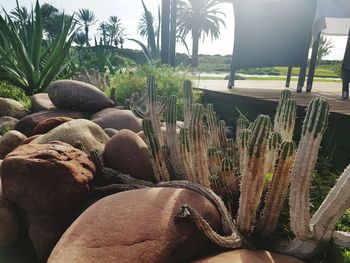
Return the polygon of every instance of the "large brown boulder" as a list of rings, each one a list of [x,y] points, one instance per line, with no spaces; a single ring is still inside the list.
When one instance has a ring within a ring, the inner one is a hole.
[[[127,129],[123,129],[111,138],[106,145],[105,150],[105,157],[110,167],[123,173],[128,174],[133,177],[139,179],[145,180],[154,181],[154,177],[150,157],[146,143],[135,133]]]
[[[48,88],[48,94],[50,99],[56,107],[60,109],[77,110],[77,111],[94,113],[106,108],[112,107],[114,105],[113,101],[108,98],[103,92],[96,87],[90,84],[84,82],[73,80],[59,80],[50,84]]]
[[[30,143],[44,144],[49,143],[53,141],[61,141],[69,144],[75,146],[77,141],[81,141],[85,148],[89,151],[96,149],[101,155],[103,153],[106,143],[110,140],[109,136],[105,133],[101,127],[94,123],[88,120],[82,119],[77,119],[62,124],[53,129],[49,132],[44,135],[35,139]]]
[[[22,118],[27,115],[28,115],[28,112],[22,104],[15,100],[6,98],[0,98],[0,117],[5,116],[13,117],[18,119]]]
[[[0,195],[0,249],[11,245],[17,241],[19,237],[19,228],[20,230],[18,216],[13,205],[12,205]],[[1,260],[1,255],[0,258]]]
[[[85,116],[84,115],[80,113],[75,111],[63,110],[51,110],[49,111],[43,111],[31,114],[23,118],[16,124],[15,129],[21,132],[27,136],[29,136],[33,135],[33,130],[41,121],[54,117],[69,117],[75,119],[82,118]]]
[[[37,93],[31,97],[32,111],[33,113],[46,110],[50,110],[55,109],[55,107],[51,101],[47,93]]]
[[[14,129],[16,124],[18,121],[18,119],[12,117],[6,116],[2,116],[4,117],[0,117],[0,134],[3,134],[10,130],[12,130]]]
[[[284,255],[276,253],[265,251],[257,250],[239,249],[233,251],[225,252],[214,256],[210,256],[205,258],[193,261],[193,263],[303,263],[303,261]]]
[[[93,177],[95,170],[95,166],[85,153],[67,144],[60,142],[55,142],[50,144],[28,144],[20,146],[6,157],[1,165],[3,196],[20,207],[24,210],[31,213],[37,213],[51,215],[60,214],[70,210],[79,205],[87,199],[89,194],[89,184]]]
[[[180,206],[186,203],[199,211],[212,227],[217,230],[220,226],[220,217],[217,210],[208,199],[197,193],[189,190],[165,188],[147,188],[149,189],[134,190],[112,195],[102,199],[90,206],[69,228],[64,234],[52,252],[48,260],[49,263],[73,262],[95,263],[120,262],[136,263],[167,262],[186,262],[205,253],[211,247],[211,243],[194,225],[189,219],[175,223],[174,218]]]
[[[12,151],[22,143],[27,137],[18,131],[12,130],[4,134],[0,139],[0,159],[3,159],[6,155]]]
[[[53,117],[42,121],[34,128],[33,133],[35,135],[40,134],[44,134],[50,131],[56,127],[66,122],[73,120],[73,118],[67,117]]]
[[[91,116],[91,120],[99,125],[103,128],[112,128],[117,130],[126,129],[132,130],[132,131],[137,133],[138,132],[142,130],[142,121],[141,119],[136,117],[130,110],[121,110],[113,108],[109,108],[99,112]]]

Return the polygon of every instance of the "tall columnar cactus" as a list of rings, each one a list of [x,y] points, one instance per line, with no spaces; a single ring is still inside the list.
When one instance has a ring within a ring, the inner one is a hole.
[[[261,235],[265,237],[271,234],[274,230],[276,228],[281,209],[287,192],[289,183],[290,183],[291,169],[294,162],[296,146],[294,142],[288,141],[283,141],[280,147],[278,157],[274,171],[272,181],[268,190],[265,200],[265,204],[262,215],[262,219],[260,223],[259,231]]]
[[[192,166],[191,164],[192,172],[192,176],[195,182],[202,184],[204,186],[209,187],[210,183],[209,179],[210,177],[210,173],[208,168],[207,151],[205,139],[203,131],[203,119],[205,111],[202,104],[194,104],[191,118],[190,127],[190,145],[192,158]]]
[[[246,165],[242,175],[241,185],[241,189],[237,222],[238,227],[241,232],[249,235],[255,222],[256,213],[258,208],[264,185],[264,175],[265,155],[265,151],[268,140],[268,138],[271,128],[271,121],[269,117],[261,114],[255,121],[248,145]]]
[[[234,194],[238,193],[238,184],[237,177],[235,173],[236,170],[231,159],[226,158],[222,160],[221,165],[221,169],[220,176],[222,179],[223,183],[225,187],[224,191]]]
[[[188,180],[193,182],[195,181],[192,174],[192,168],[191,170],[192,162],[192,156],[191,151],[189,129],[187,128],[183,128],[181,129],[180,130],[180,142],[179,140],[180,146],[180,153],[183,165],[186,172],[186,177],[187,175]]]
[[[220,145],[221,149],[223,149],[227,148],[227,143],[226,128],[226,124],[224,120],[220,120],[218,123],[218,133]]]
[[[327,102],[322,99],[318,98],[311,101],[308,107],[302,130],[302,135],[297,152],[295,162],[293,168],[291,185],[289,198],[291,227],[296,237],[303,241],[312,237],[312,232],[310,226],[310,218],[309,207],[310,209],[309,192],[310,184],[312,179],[312,175],[317,158],[318,152],[322,137],[328,122],[328,115],[329,107]]]
[[[220,144],[219,133],[218,123],[216,114],[214,110],[213,104],[208,103],[206,107],[206,116],[208,128],[209,142],[210,146],[217,147],[215,148],[220,148]]]
[[[166,121],[166,125],[167,143],[169,147],[170,156],[170,160],[172,164],[173,172],[175,179],[180,180],[188,179],[180,153],[180,147],[176,127],[177,116],[176,103],[176,95],[171,95],[169,101],[167,116]]]
[[[162,152],[160,143],[153,127],[152,122],[150,119],[146,118],[142,120],[143,130],[147,139],[146,139],[151,157],[151,161],[156,181],[159,182],[165,181],[169,181],[170,179],[169,171],[168,171],[166,163]]]
[[[248,145],[252,131],[249,129],[243,129],[240,136],[240,140],[238,144],[239,162],[239,167],[242,175],[243,173],[244,175],[244,170],[246,165],[247,155]]]
[[[183,113],[184,111],[184,124],[185,128],[189,128],[191,119],[192,112],[192,108],[194,103],[194,99],[192,89],[192,82],[189,80],[185,80],[183,83],[184,108]]]
[[[274,127],[274,131],[279,132],[282,136],[283,140],[292,140],[294,128],[295,127],[296,111],[296,105],[295,101],[288,99],[283,101],[279,106],[275,116]]]
[[[147,118],[151,119],[154,130],[159,141],[161,146],[163,143],[163,138],[161,130],[161,115],[165,112],[167,104],[167,98],[165,97],[157,96],[156,86],[155,81],[155,75],[149,75],[147,79],[146,91],[143,96],[137,96],[135,93],[130,100],[130,108],[134,113],[137,116],[141,118]]]
[[[278,156],[278,151],[282,142],[282,137],[280,133],[276,132],[272,132],[269,137],[266,152],[266,158],[264,171],[265,175],[267,173],[272,173],[275,165],[276,160]]]
[[[250,125],[250,123],[244,116],[240,116],[237,120],[236,129],[236,142],[239,146],[241,138],[241,134],[244,129],[248,129]]]

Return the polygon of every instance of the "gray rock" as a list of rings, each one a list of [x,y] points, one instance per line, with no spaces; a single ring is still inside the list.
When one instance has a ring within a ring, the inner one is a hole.
[[[55,107],[51,101],[47,93],[40,93],[36,94],[31,97],[32,107],[32,111],[33,113],[46,110],[50,110],[55,109]]]
[[[21,133],[17,131],[13,130],[8,132],[3,136],[0,139],[0,159],[3,159],[6,155],[12,151],[22,143],[27,137]]]
[[[13,117],[19,119],[24,117],[29,114],[28,113],[28,112],[22,104],[15,100],[6,98],[0,98],[0,117],[5,116]]]
[[[103,130],[106,132],[106,133],[110,138],[114,136],[114,135],[118,133],[118,130],[111,128],[107,128]]]
[[[18,121],[18,119],[12,117],[6,116],[2,116],[4,117],[0,117],[0,134],[5,134],[6,132],[14,129],[16,124]]]
[[[57,108],[62,109],[77,110],[77,111],[94,113],[106,108],[112,107],[114,105],[112,100],[111,100],[101,91],[96,87],[90,84],[83,82],[72,80],[59,80],[50,84],[48,88],[48,93],[49,97],[52,102]]]
[[[104,151],[105,145],[108,141],[109,137],[103,130],[103,129],[96,124],[88,120],[82,119],[77,119],[62,124],[53,129],[44,135],[35,139],[30,143],[35,144],[44,144],[49,143],[55,141],[59,141],[67,143],[75,147],[77,141],[81,141],[85,147],[89,151],[96,149],[101,155]]]

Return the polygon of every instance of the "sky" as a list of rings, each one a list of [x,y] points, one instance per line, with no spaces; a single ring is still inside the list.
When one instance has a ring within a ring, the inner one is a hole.
[[[98,19],[98,21],[91,29],[91,36],[96,33],[96,29],[99,23],[108,20],[109,16],[114,15],[118,16],[121,20],[128,38],[133,38],[145,41],[137,32],[137,27],[139,19],[143,13],[143,9],[140,0],[41,0],[40,4],[45,2],[51,4],[60,10],[70,14],[77,11],[81,8],[87,8],[93,11]],[[219,5],[222,12],[226,13],[225,21],[226,27],[222,28],[220,36],[217,40],[206,39],[200,43],[199,50],[199,54],[208,54],[212,55],[217,54],[223,55],[232,54],[234,35],[234,21],[232,5],[227,3],[223,3]],[[335,37],[330,37],[334,47],[330,55],[324,58],[332,60],[341,60],[343,59],[347,38],[340,36]],[[144,0],[149,10],[156,16],[158,8],[161,0]],[[0,4],[6,11],[13,9],[16,5],[16,0],[0,0]],[[29,8],[35,3],[35,0],[18,0],[20,5]],[[130,41],[126,41],[123,47],[139,49],[138,45]],[[186,53],[186,49],[181,44],[177,44],[177,52],[181,52]],[[190,36],[186,40],[191,51],[191,40]]]

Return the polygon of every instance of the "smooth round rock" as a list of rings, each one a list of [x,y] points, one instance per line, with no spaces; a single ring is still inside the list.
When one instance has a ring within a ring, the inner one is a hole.
[[[18,121],[18,119],[12,117],[6,116],[2,116],[4,117],[0,117],[0,134],[3,134],[11,130],[15,129],[15,126]]]
[[[0,158],[3,159],[6,155],[12,151],[22,143],[27,137],[18,131],[12,130],[4,134],[0,139]]]
[[[67,117],[53,117],[42,121],[34,128],[33,133],[35,135],[40,134],[44,134],[48,132],[58,126],[66,122],[73,120],[73,118]]]
[[[206,257],[198,260],[192,261],[194,263],[304,263],[301,260],[284,255],[267,251],[257,250],[239,249],[232,251],[226,252],[213,256]]]
[[[3,161],[1,167],[3,196],[10,201],[16,204],[24,210],[31,213],[37,213],[49,215],[61,214],[78,206],[88,198],[89,194],[89,184],[93,177],[95,170],[95,166],[87,154],[67,144],[60,142],[56,142],[49,144],[28,144],[20,146],[8,155]]]
[[[75,110],[83,112],[88,112],[92,113],[97,112],[103,109],[111,107],[114,105],[113,101],[108,98],[103,92],[96,87],[90,84],[84,82],[73,80],[59,80],[50,84],[48,88],[48,94],[50,99],[55,106],[60,109]]]
[[[36,126],[42,121],[53,117],[69,117],[75,119],[84,118],[84,115],[80,113],[75,111],[63,110],[51,110],[49,111],[43,111],[31,114],[23,118],[16,124],[15,129],[21,132],[27,136],[29,136],[33,135],[33,131]]]
[[[61,141],[69,144],[75,147],[78,140],[82,143],[88,151],[97,150],[101,155],[104,151],[105,145],[109,140],[109,136],[105,133],[101,127],[94,123],[88,120],[82,119],[76,119],[62,124],[58,126],[42,136],[33,140],[30,144],[44,144],[49,143],[53,141]]]
[[[106,132],[106,133],[110,138],[114,136],[114,135],[118,133],[118,130],[111,128],[107,128],[103,130]]]
[[[161,188],[148,188],[137,190],[128,191],[108,196],[96,202],[81,214],[79,218],[68,228],[52,252],[48,260],[49,263],[73,262],[78,263],[113,262],[143,263],[164,262],[185,262],[204,254],[213,245],[195,226],[190,220],[175,222],[174,218],[180,206],[187,203],[199,212],[217,232],[220,225],[220,216],[217,210],[208,199],[193,191],[181,189]]]
[[[95,114],[91,116],[91,121],[92,121],[99,125],[103,128],[112,128],[117,130],[128,129],[136,133],[142,130],[142,121],[141,119],[136,117],[130,110],[120,110],[113,108],[109,108]]]
[[[135,178],[143,180],[154,181],[154,177],[150,157],[146,143],[135,133],[127,129],[123,129],[111,138],[106,145],[104,155],[110,167],[116,170],[129,175]]]
[[[15,209],[13,205],[12,205],[0,195],[0,249],[4,247],[8,247],[9,246],[16,242],[19,238],[19,232],[20,226],[19,228],[19,223]]]
[[[0,98],[0,117],[5,116],[13,117],[19,119],[24,117],[29,114],[28,113],[28,112],[22,104],[15,100],[6,98]]]
[[[38,94],[34,94],[31,98],[32,107],[32,111],[33,113],[46,110],[50,110],[55,109],[55,107],[51,101],[47,93],[36,93]]]

